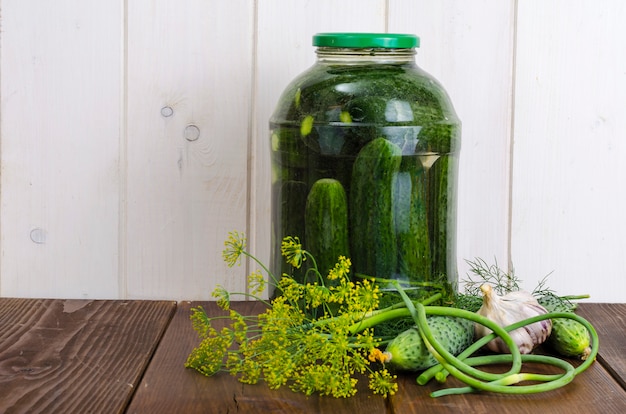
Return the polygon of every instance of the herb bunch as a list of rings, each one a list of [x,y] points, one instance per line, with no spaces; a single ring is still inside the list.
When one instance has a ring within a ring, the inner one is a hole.
[[[396,377],[385,368],[383,354],[377,347],[381,345],[372,328],[360,324],[368,318],[380,318],[378,307],[380,294],[378,285],[370,280],[363,279],[353,282],[350,277],[350,259],[341,256],[325,278],[320,274],[313,256],[303,248],[297,237],[287,237],[282,241],[281,252],[287,262],[295,268],[300,268],[306,260],[312,262],[307,271],[307,282],[301,283],[287,276],[276,278],[268,269],[246,250],[246,240],[242,233],[231,232],[225,243],[223,258],[230,267],[239,264],[242,256],[249,257],[263,268],[248,275],[248,292],[240,294],[267,304],[267,310],[257,316],[245,316],[230,308],[231,293],[218,285],[213,293],[219,307],[227,312],[227,316],[209,317],[201,306],[191,309],[191,322],[201,341],[190,354],[185,365],[209,376],[221,371],[227,371],[243,383],[254,384],[262,380],[273,390],[286,385],[294,391],[309,395],[316,393],[338,397],[347,397],[355,394],[359,375],[367,375],[371,392],[385,396],[391,395],[397,390]],[[268,283],[275,285],[278,295],[270,301],[266,301],[257,296],[267,287],[262,272],[268,274]],[[228,323],[225,327],[218,329],[212,326],[226,319]]]

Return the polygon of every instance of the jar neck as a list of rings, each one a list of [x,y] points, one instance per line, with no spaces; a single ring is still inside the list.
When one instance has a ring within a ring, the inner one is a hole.
[[[416,52],[414,48],[391,49],[389,48],[348,48],[326,47],[319,47],[316,49],[317,61],[321,63],[335,64],[361,64],[366,63],[370,64],[375,63],[387,64],[391,63],[398,64],[411,64],[415,62],[415,57]]]

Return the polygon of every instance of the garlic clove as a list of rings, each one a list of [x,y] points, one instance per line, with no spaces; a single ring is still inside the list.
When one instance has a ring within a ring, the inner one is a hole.
[[[501,326],[505,327],[530,317],[547,313],[546,309],[539,304],[532,294],[526,291],[514,291],[500,297],[489,284],[484,284],[480,287],[483,294],[483,304],[477,313],[488,318]],[[528,354],[536,347],[547,339],[551,332],[552,326],[551,320],[547,319],[517,329],[509,333],[522,354]],[[501,338],[496,338],[485,345],[490,351],[501,353],[511,353]],[[491,334],[491,330],[480,324],[475,324],[475,332],[478,338]]]

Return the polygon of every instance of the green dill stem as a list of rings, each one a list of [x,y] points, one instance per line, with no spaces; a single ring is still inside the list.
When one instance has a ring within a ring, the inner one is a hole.
[[[588,329],[592,340],[592,350],[585,362],[576,368],[576,374],[584,371],[593,361],[598,353],[599,341],[597,333],[595,329],[587,320],[572,312],[553,312],[535,316],[510,325],[504,328],[508,332],[512,331],[532,323],[547,319],[562,318],[560,317],[573,319],[582,324]],[[427,383],[433,376],[437,376],[438,382],[444,382],[447,375],[442,365],[436,365],[423,372],[417,379],[418,384],[423,385]],[[468,357],[485,345],[491,340],[496,338],[496,334],[492,333],[481,338],[456,357],[461,360]],[[498,376],[485,373],[485,379],[495,380]]]
[[[258,259],[253,255],[244,250],[243,249],[242,254],[245,256],[251,259],[259,265],[268,275],[272,280],[275,287],[276,285],[277,287],[278,281],[273,273]]]
[[[305,273],[305,283],[306,281],[306,277],[310,271],[315,273],[314,278],[324,287],[324,283],[323,278],[321,274],[318,269],[317,263],[314,257],[311,253],[306,250],[303,250],[303,254],[312,261],[313,265],[313,266],[308,269]]]

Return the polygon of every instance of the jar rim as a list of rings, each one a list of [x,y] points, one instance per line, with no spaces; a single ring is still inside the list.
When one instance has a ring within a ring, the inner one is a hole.
[[[420,44],[420,38],[412,34],[386,33],[361,33],[357,32],[353,33],[345,32],[339,33],[318,33],[313,36],[313,46],[326,47],[349,48],[392,48],[396,49],[411,48],[417,48]]]

